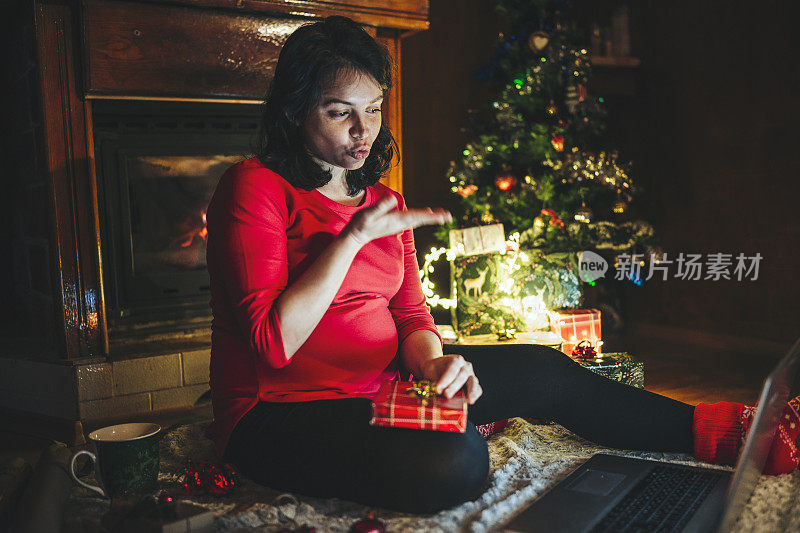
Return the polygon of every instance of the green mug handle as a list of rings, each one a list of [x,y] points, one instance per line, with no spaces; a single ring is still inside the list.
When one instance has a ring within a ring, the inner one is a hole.
[[[70,474],[74,481],[75,481],[82,486],[98,493],[102,497],[106,497],[105,493],[100,487],[88,484],[78,479],[75,473],[75,462],[78,457],[83,454],[88,455],[96,467],[97,463],[97,458],[92,452],[85,450],[81,450],[76,453],[73,456],[70,463]]]

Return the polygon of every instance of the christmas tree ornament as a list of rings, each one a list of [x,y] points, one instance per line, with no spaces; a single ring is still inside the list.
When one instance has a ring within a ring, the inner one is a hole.
[[[628,203],[622,195],[620,190],[618,190],[618,198],[614,203],[612,207],[612,211],[616,214],[623,214],[627,211],[628,207]]]
[[[476,192],[478,188],[475,184],[470,184],[462,187],[460,186],[456,188],[456,192],[463,198],[466,198]]]
[[[666,260],[666,252],[659,246],[649,246],[646,251],[645,256],[648,260],[655,264],[658,264]]]
[[[585,202],[582,201],[581,207],[576,211],[574,215],[574,219],[578,222],[589,224],[593,218],[593,213],[591,209],[586,206]]]
[[[351,526],[349,530],[350,533],[385,533],[386,529],[385,524],[381,521],[375,518],[372,513],[369,513],[367,518],[358,521]]]
[[[500,190],[505,192],[511,189],[516,185],[517,181],[515,177],[510,174],[499,176],[494,181],[495,186]]]
[[[612,211],[616,214],[623,214],[627,211],[628,203],[624,199],[620,198],[614,203],[612,207]]]
[[[565,103],[570,112],[574,114],[577,108],[579,101],[579,94],[577,86],[572,84],[567,86],[565,94]]]
[[[557,216],[555,212],[551,209],[544,208],[540,211],[541,215],[549,217],[549,224],[554,227],[563,228],[565,227],[564,222]]]
[[[578,98],[579,102],[583,102],[587,99],[588,95],[588,90],[586,86],[582,84],[578,84],[577,88],[578,90]]]
[[[627,222],[636,192],[628,162],[617,158],[616,153],[587,149],[596,146],[605,146],[604,130],[606,115],[603,98],[588,92],[593,82],[590,52],[596,57],[599,51],[575,44],[579,35],[587,36],[589,28],[574,27],[561,21],[566,2],[519,2],[515,0],[500,0],[512,27],[518,28],[513,35],[507,33],[483,78],[495,78],[497,89],[479,112],[488,112],[488,121],[468,110],[473,140],[460,147],[455,164],[447,173],[447,177],[456,177],[448,185],[459,202],[455,217],[462,226],[502,222],[509,234],[519,232],[524,247],[575,253],[588,247],[621,253],[633,246],[643,247],[654,243],[653,227],[639,221]],[[545,206],[564,216],[563,220],[538,213]],[[507,317],[505,327],[516,327],[520,332],[526,326]],[[436,236],[446,243],[449,227],[436,230]],[[476,309],[467,313],[477,324],[480,312]],[[489,322],[482,321],[480,331],[487,333]],[[580,196],[583,190],[587,193],[588,203]],[[557,32],[560,24],[565,33]],[[611,212],[616,200],[616,212]]]
[[[536,31],[529,36],[528,43],[529,48],[534,52],[538,53],[545,49],[549,43],[550,37],[548,33],[543,31]]]

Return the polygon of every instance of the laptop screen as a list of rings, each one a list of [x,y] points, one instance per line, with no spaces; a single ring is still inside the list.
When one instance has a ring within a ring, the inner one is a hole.
[[[767,378],[761,393],[756,414],[736,467],[734,475],[728,490],[725,509],[721,518],[719,530],[726,532],[731,530],[756,486],[768,456],[779,419],[787,402],[800,366],[800,340],[798,340]]]

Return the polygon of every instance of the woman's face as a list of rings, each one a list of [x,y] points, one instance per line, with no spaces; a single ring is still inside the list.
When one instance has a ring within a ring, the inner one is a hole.
[[[332,165],[353,171],[363,165],[382,124],[381,111],[383,92],[379,84],[370,76],[357,73],[350,76],[339,76],[336,83],[325,90],[319,103],[312,111],[304,125],[304,130],[307,146],[314,155]]]

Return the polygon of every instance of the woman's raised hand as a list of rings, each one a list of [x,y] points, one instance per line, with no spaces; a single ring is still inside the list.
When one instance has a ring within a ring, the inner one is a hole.
[[[345,233],[362,245],[374,239],[399,233],[404,230],[426,225],[435,225],[447,223],[452,220],[452,215],[447,211],[441,208],[414,208],[403,211],[396,210],[397,202],[396,197],[389,195],[373,206],[362,210],[355,214],[345,229]]]
[[[422,378],[435,382],[437,394],[442,394],[449,399],[461,389],[466,388],[467,401],[471,406],[482,394],[482,389],[474,373],[472,364],[460,355],[450,354],[428,360],[421,366]]]

